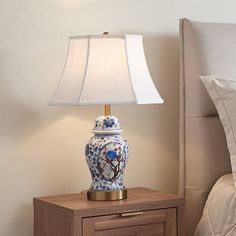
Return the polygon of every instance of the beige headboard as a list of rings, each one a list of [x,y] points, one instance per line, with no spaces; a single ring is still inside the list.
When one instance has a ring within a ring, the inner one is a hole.
[[[226,77],[236,77],[236,24],[206,23],[196,22],[185,19],[180,19],[181,56],[180,105],[180,193],[186,197],[186,236],[192,236],[194,231],[201,216],[205,201],[211,188],[217,179],[225,173],[231,172],[230,161],[224,132],[215,108],[202,83],[199,78],[200,75],[216,75]]]

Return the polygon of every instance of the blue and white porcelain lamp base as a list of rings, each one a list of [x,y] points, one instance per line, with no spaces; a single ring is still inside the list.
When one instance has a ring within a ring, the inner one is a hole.
[[[91,186],[88,192],[87,196],[89,200],[119,200],[127,198],[127,190],[123,184],[123,176],[124,170],[128,160],[128,144],[126,140],[121,137],[122,128],[120,129],[119,121],[116,117],[109,115],[99,116],[96,120],[94,128],[92,131],[94,135],[88,142],[85,149],[86,159],[89,169],[91,174],[92,180]]]

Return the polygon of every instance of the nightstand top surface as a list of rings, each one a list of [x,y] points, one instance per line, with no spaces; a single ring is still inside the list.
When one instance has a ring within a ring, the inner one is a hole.
[[[88,216],[97,212],[102,209],[108,214],[112,213],[114,211],[118,212],[122,212],[128,208],[132,211],[132,209],[136,209],[145,210],[156,208],[157,209],[180,206],[184,204],[184,199],[174,194],[169,194],[163,193],[150,189],[139,187],[137,188],[128,188],[128,198],[123,200],[113,201],[91,201],[87,200],[86,193],[79,193],[62,195],[54,196],[42,197],[34,198],[34,206],[42,207],[46,207],[52,210],[63,212],[66,214],[79,215],[87,213]]]

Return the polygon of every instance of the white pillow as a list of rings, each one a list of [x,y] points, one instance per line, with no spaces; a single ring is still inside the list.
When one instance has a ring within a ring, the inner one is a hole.
[[[202,76],[200,77],[204,84],[209,94],[215,105],[222,123],[223,125],[226,136],[228,148],[229,150],[232,170],[234,185],[236,188],[236,80],[226,78],[222,78],[214,76]]]

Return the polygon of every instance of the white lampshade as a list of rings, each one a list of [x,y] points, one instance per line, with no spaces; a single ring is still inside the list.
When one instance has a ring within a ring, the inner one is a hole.
[[[145,58],[144,50],[142,41],[143,37],[139,35],[131,35],[117,36],[109,35],[83,36],[70,37],[68,49],[67,57],[61,79],[48,105],[85,105],[108,104],[140,104],[163,103],[163,100],[155,87],[150,75]]]

